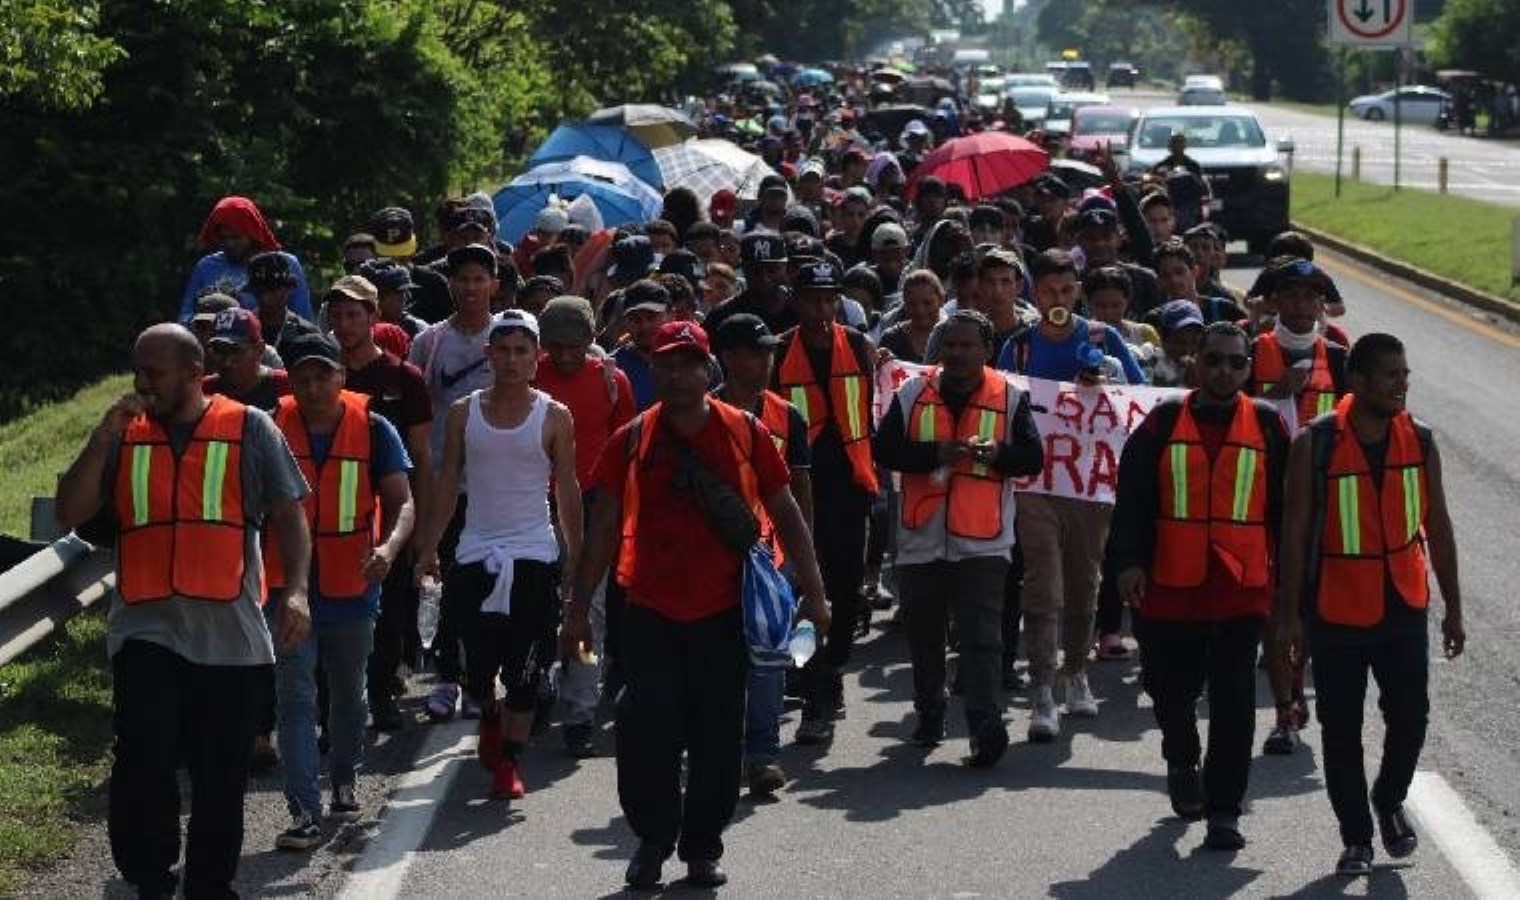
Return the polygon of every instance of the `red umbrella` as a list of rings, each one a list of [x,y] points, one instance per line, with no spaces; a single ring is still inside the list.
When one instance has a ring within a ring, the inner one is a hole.
[[[995,195],[1024,183],[1049,167],[1049,156],[1043,149],[1023,138],[1001,132],[988,131],[952,139],[931,151],[916,168],[907,189],[909,199],[914,196],[918,184],[925,176],[934,175],[948,184],[960,185],[968,201]]]

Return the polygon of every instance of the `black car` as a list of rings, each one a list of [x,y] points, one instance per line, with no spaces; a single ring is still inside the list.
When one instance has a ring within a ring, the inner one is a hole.
[[[1139,82],[1140,72],[1137,66],[1127,62],[1114,62],[1109,65],[1106,77],[1106,84],[1107,88],[1121,87],[1136,88]]]

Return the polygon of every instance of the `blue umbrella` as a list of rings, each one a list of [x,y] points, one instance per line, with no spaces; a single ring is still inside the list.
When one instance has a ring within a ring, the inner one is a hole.
[[[811,87],[824,84],[832,84],[835,80],[831,73],[823,69],[809,68],[798,73],[793,80],[793,84],[800,87]]]
[[[559,125],[538,148],[528,162],[529,170],[544,164],[569,160],[578,155],[623,164],[636,176],[658,190],[664,189],[661,172],[649,149],[623,128],[609,125],[593,125],[582,123],[568,123]]]
[[[568,201],[584,194],[591,198],[607,227],[651,221],[659,215],[662,204],[660,194],[620,164],[580,157],[568,161],[546,164],[517,177],[493,196],[492,200],[499,222],[498,235],[508,241],[517,242],[532,229],[537,215],[547,204],[551,196]]]

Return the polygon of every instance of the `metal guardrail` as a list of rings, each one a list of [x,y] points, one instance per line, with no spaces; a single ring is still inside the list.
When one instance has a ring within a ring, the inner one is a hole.
[[[43,546],[8,538],[1,539],[0,556],[21,561],[0,573],[0,665],[10,662],[61,627],[68,619],[105,598],[114,586],[114,552],[108,549],[97,548],[72,533]]]

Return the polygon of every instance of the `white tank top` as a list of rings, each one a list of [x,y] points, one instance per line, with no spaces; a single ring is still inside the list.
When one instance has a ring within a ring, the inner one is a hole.
[[[512,428],[496,428],[486,420],[481,408],[482,390],[471,394],[465,433],[465,468],[474,474],[469,486],[467,514],[457,556],[462,559],[477,558],[493,551],[505,550],[510,558],[555,561],[560,553],[551,522],[548,496],[552,465],[543,447],[543,432],[549,401],[548,395],[534,389],[532,407],[522,423]]]

